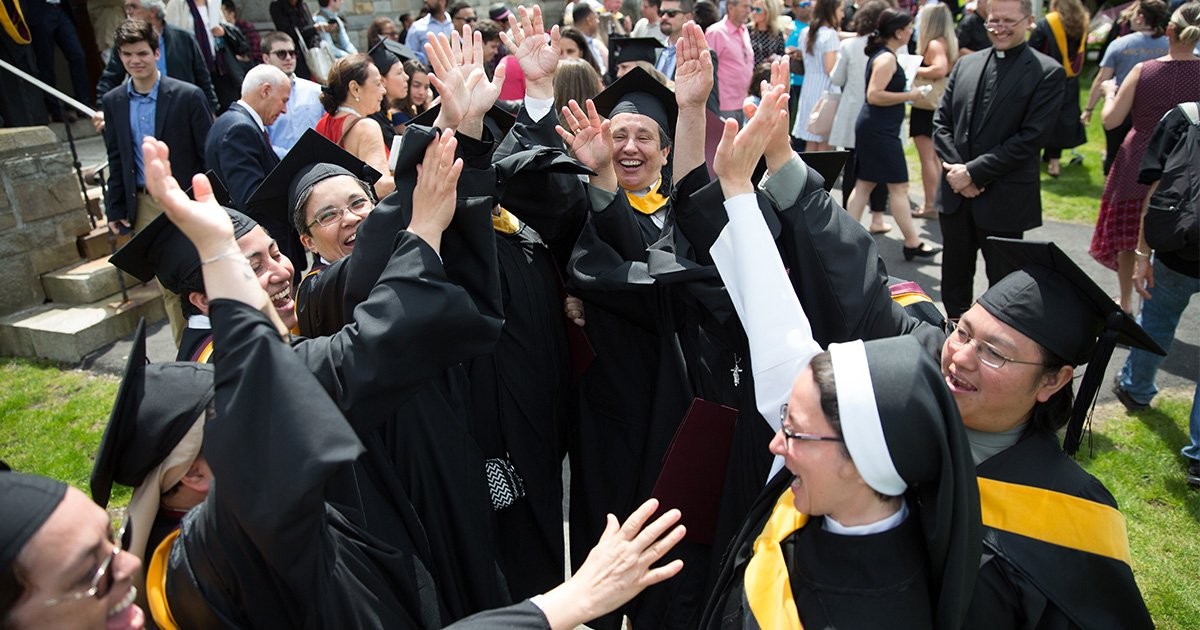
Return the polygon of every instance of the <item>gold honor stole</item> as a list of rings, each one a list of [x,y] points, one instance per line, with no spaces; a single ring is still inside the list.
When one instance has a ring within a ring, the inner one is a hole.
[[[1059,12],[1053,12],[1046,15],[1047,22],[1053,34],[1058,49],[1064,61],[1063,66],[1067,79],[1078,75],[1079,71],[1074,68],[1073,60],[1084,55],[1086,42],[1086,32],[1081,39],[1080,44],[1075,56],[1068,58],[1067,39]]]
[[[25,20],[19,0],[0,0],[0,24],[8,35],[19,45],[28,45],[31,41],[31,35],[30,30]]]
[[[1131,559],[1124,516],[1117,509],[1089,500],[1054,491],[979,477],[978,482],[980,494],[982,522],[984,526],[1076,550],[1104,556],[1129,565]]]
[[[650,191],[644,195],[637,195],[629,191],[625,191],[627,199],[632,207],[639,212],[646,215],[652,215],[668,203],[669,197],[663,196],[659,191],[662,181],[661,176],[652,187]]]
[[[193,356],[191,360],[193,362],[206,364],[210,362],[211,356],[213,352],[213,341],[211,338],[206,343],[199,348]]]
[[[753,616],[760,628],[774,630],[803,630],[790,586],[790,581],[780,542],[807,524],[809,517],[794,508],[794,494],[789,487],[778,499],[767,522],[753,544],[753,554],[746,568],[743,581],[746,598]]]
[[[154,621],[161,630],[178,630],[178,626],[170,610],[165,591],[166,568],[169,554],[173,544],[179,535],[180,530],[176,529],[167,536],[156,548],[150,560],[146,577],[146,594],[150,611]]]
[[[516,233],[520,228],[520,223],[518,219],[504,208],[500,206],[498,214],[492,214],[492,220],[494,231],[504,234],[509,235]]]

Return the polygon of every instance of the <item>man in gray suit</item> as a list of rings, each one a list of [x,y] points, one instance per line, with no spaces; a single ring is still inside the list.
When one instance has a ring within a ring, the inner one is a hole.
[[[988,236],[1021,238],[1024,231],[1042,225],[1038,159],[1043,137],[1051,125],[1064,97],[1065,74],[1059,63],[1029,48],[1025,41],[1033,22],[1030,0],[993,0],[986,24],[992,47],[960,58],[950,74],[946,90],[934,117],[934,143],[945,167],[940,192],[940,222],[944,240],[942,267],[942,298],[948,318],[958,317],[971,306],[977,253],[982,249],[989,283],[995,283],[1011,270],[986,242]]]

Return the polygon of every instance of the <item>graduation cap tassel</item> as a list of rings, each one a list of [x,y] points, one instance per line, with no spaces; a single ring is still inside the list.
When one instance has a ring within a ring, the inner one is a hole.
[[[1064,437],[1063,450],[1069,455],[1074,456],[1080,445],[1085,422],[1089,420],[1099,388],[1118,338],[1124,317],[1120,310],[1106,315],[1104,329],[1097,342],[1080,385]]]

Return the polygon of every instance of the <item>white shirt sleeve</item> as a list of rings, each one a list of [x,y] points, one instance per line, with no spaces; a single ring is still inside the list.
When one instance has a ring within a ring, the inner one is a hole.
[[[724,201],[729,221],[710,250],[711,254],[748,337],[758,410],[775,432],[780,428],[779,409],[788,400],[795,378],[821,348],[814,339],[810,323],[792,287],[780,256],[760,211],[754,194],[743,194]],[[770,474],[779,470],[782,461],[777,457]]]

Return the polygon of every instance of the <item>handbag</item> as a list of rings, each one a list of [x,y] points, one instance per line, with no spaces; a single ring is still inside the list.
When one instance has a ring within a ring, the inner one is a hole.
[[[494,511],[499,511],[512,505],[526,494],[523,480],[509,458],[492,458],[485,460],[484,465],[492,503]]]
[[[329,43],[318,37],[318,45],[314,47],[302,46],[305,59],[311,75],[311,80],[323,85],[327,83],[329,74],[335,59]],[[298,42],[307,43],[298,27],[296,33]]]
[[[931,111],[936,109],[941,99],[946,87],[948,77],[944,77],[934,80],[932,80],[920,77],[916,77],[913,81],[913,87],[916,88],[925,85],[931,86],[932,90],[927,94],[911,102],[914,108]]]
[[[809,114],[807,126],[807,133],[824,137],[829,135],[832,129],[833,122],[840,100],[841,93],[825,91]]]

